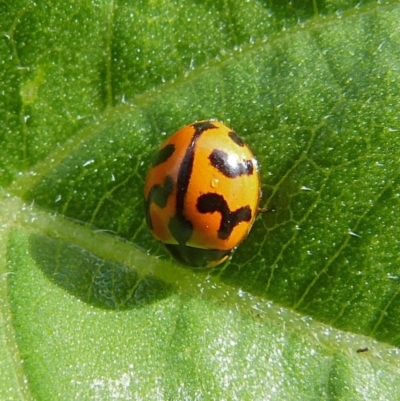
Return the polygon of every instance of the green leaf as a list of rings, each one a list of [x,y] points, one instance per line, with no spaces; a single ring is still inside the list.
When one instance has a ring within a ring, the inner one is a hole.
[[[400,319],[399,220],[400,168],[399,114],[400,4],[396,1],[287,1],[157,1],[0,2],[0,145],[0,371],[0,399],[40,399],[302,400],[306,399],[399,400]],[[223,267],[203,272],[180,267],[151,236],[144,222],[143,188],[145,174],[155,150],[165,138],[187,123],[214,117],[233,127],[250,146],[259,160],[263,191],[262,206],[274,210],[259,216],[248,238]]]

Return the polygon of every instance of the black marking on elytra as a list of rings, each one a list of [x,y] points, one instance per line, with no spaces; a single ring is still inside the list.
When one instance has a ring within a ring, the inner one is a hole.
[[[193,224],[188,220],[181,214],[179,216],[178,214],[173,217],[169,220],[168,228],[171,234],[178,242],[178,244],[183,245],[189,240],[193,233]]]
[[[182,264],[195,268],[202,268],[206,267],[209,263],[218,261],[230,254],[233,250],[228,250],[206,249],[170,244],[165,244],[166,248],[176,260]]]
[[[232,140],[234,143],[241,147],[244,147],[245,145],[245,144],[241,138],[239,137],[235,131],[230,131],[228,134],[228,135]]]
[[[171,176],[167,175],[164,180],[163,185],[159,185],[157,184],[152,187],[149,193],[149,197],[148,198],[150,203],[154,203],[161,208],[164,208],[166,205],[169,197],[173,191],[174,187],[174,182]]]
[[[218,128],[211,122],[213,121],[206,120],[205,121],[201,121],[196,123],[193,123],[192,125],[195,129],[195,133],[198,134],[200,134],[205,131],[209,129],[214,129]]]
[[[151,187],[146,203],[146,219],[148,226],[152,229],[153,227],[150,214],[150,205],[153,203],[160,207],[160,208],[164,208],[167,204],[168,198],[173,191],[174,187],[174,182],[172,176],[166,176],[162,185],[157,184]]]
[[[197,208],[200,213],[210,213],[219,212],[221,215],[221,220],[218,232],[218,237],[223,240],[228,239],[235,227],[242,221],[249,222],[252,217],[251,209],[248,205],[241,207],[234,211],[231,211],[226,201],[222,195],[214,193],[208,193],[200,196],[197,201]]]
[[[188,240],[192,234],[193,230],[193,225],[184,215],[185,198],[188,188],[193,169],[196,142],[206,130],[218,128],[210,121],[203,121],[197,123],[191,124],[195,131],[181,163],[178,174],[177,181],[176,210],[176,215],[171,220],[169,224],[170,231],[173,237],[177,240],[180,245],[184,245]]]
[[[253,175],[254,168],[252,160],[243,160],[243,162],[238,162],[234,157],[229,157],[228,153],[218,149],[214,149],[210,155],[209,158],[211,165],[220,171],[224,175],[229,178],[235,178],[242,175]]]
[[[152,167],[155,167],[165,162],[172,156],[175,151],[175,145],[173,144],[168,144],[158,151],[154,158],[152,163]]]

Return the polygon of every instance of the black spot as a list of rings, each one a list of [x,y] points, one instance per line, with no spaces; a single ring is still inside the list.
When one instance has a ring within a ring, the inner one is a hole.
[[[177,261],[184,265],[196,268],[202,268],[207,267],[210,263],[214,263],[219,261],[230,254],[233,251],[231,250],[204,249],[178,245],[166,244],[165,245],[166,248]]]
[[[153,168],[167,161],[172,155],[175,151],[175,145],[171,144],[169,144],[164,147],[158,151],[153,160],[152,164]]]
[[[234,143],[241,147],[244,147],[245,145],[245,144],[241,138],[239,137],[235,131],[230,131],[228,134],[230,138],[231,138]]]
[[[174,187],[174,182],[172,176],[166,176],[163,185],[156,184],[150,189],[148,197],[146,203],[146,219],[148,226],[152,229],[152,225],[150,213],[150,205],[153,203],[160,207],[160,208],[164,208],[166,205],[169,197],[173,191]]]
[[[195,134],[200,134],[205,131],[209,129],[214,129],[218,128],[211,122],[213,121],[206,120],[205,121],[201,121],[193,124],[192,125],[195,129]]]
[[[154,203],[161,208],[163,208],[166,206],[168,198],[172,192],[174,188],[174,184],[172,176],[166,176],[163,185],[154,185],[151,189],[149,193],[148,199],[150,203]]]
[[[181,215],[177,215],[169,220],[168,228],[171,234],[178,242],[178,244],[183,245],[189,240],[193,233],[193,224]]]
[[[227,177],[234,178],[243,175],[252,175],[254,170],[253,164],[252,160],[245,160],[241,163],[233,158],[229,158],[229,156],[226,152],[216,149],[214,149],[210,155],[209,159],[213,167],[214,167]]]
[[[208,193],[200,196],[197,201],[197,208],[200,213],[210,213],[219,212],[221,215],[221,221],[218,233],[219,238],[224,240],[230,237],[233,230],[240,222],[244,221],[249,222],[252,217],[252,213],[250,207],[247,205],[232,212],[222,195],[213,193]]]

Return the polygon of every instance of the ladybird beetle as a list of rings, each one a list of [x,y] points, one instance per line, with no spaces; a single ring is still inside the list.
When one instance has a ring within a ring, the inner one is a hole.
[[[246,237],[255,219],[261,194],[257,162],[250,150],[239,136],[231,129],[219,122],[210,120],[193,123],[182,128],[165,141],[155,156],[146,179],[144,191],[147,223],[153,235],[164,244],[167,249],[180,263],[193,267],[213,267],[225,261],[238,244]]]

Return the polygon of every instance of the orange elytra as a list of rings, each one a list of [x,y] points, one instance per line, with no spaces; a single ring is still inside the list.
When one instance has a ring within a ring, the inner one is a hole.
[[[224,262],[247,235],[251,228],[257,214],[260,197],[260,180],[257,162],[250,149],[234,131],[218,121],[205,120],[183,127],[164,142],[155,156],[147,175],[144,191],[147,223],[153,235],[165,245],[168,250],[180,263],[194,267],[212,267]]]

